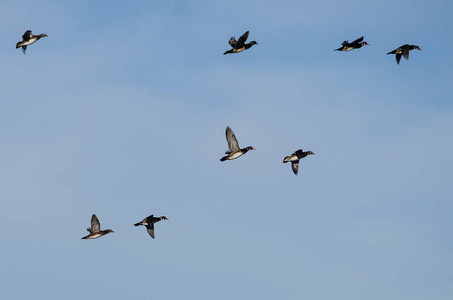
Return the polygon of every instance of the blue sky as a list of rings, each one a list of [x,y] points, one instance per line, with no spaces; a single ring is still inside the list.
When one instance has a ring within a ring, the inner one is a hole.
[[[1,183],[0,240],[2,295],[9,299],[233,299],[449,299],[453,298],[452,186],[453,152],[452,57],[451,5],[444,1],[304,1],[127,1],[6,1],[0,4],[0,54],[2,58],[0,93],[0,176]],[[227,146],[223,130],[231,125],[242,147],[250,145],[257,149],[234,161],[219,162]],[[260,44],[240,54],[222,56],[232,35],[238,37],[246,31]],[[81,240],[94,212],[104,227],[116,232],[96,240]],[[170,218],[155,225],[156,239],[152,240],[143,228],[132,225],[152,213]],[[282,159],[299,148],[316,153],[302,160],[298,177]],[[25,56],[15,45],[26,30],[50,35],[29,47]],[[388,52],[406,43],[419,45],[422,51],[411,51],[409,62],[403,59],[399,66]],[[363,35],[370,45],[348,53],[334,52],[346,38],[351,41]]]

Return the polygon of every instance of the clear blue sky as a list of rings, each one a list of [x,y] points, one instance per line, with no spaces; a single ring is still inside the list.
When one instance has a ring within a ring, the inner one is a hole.
[[[7,0],[0,2],[0,202],[0,277],[2,299],[223,299],[448,300],[453,299],[452,185],[453,181],[452,22],[448,20],[453,8],[445,1],[33,1]],[[242,147],[250,145],[257,149],[234,161],[219,162],[227,146],[223,130],[231,125]],[[238,37],[246,31],[260,44],[240,54],[222,56],[232,35]],[[94,212],[99,217],[102,228],[116,231],[97,240],[82,240]],[[282,159],[301,147],[316,154],[301,161],[298,177]],[[168,216],[169,220],[156,224],[156,240],[151,239],[144,228],[132,225],[151,214]],[[26,56],[15,45],[26,30],[50,35],[29,46]],[[388,52],[406,43],[418,45],[423,50],[410,52],[410,61],[402,60],[399,66]],[[351,41],[363,35],[370,45],[348,53],[334,51],[345,39]]]

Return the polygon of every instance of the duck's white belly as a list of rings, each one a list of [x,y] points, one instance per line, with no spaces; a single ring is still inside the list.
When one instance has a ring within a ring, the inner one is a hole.
[[[286,158],[285,157],[285,162],[294,162],[299,160],[300,159],[296,156],[298,155],[292,155],[290,156]]]
[[[92,234],[91,237],[88,238],[93,239],[100,237],[101,236],[103,236],[99,233],[94,233],[96,234]]]
[[[22,46],[30,45],[37,41],[39,39],[36,37],[32,37],[31,39],[27,41],[22,43]]]
[[[233,152],[229,157],[229,159],[235,159],[243,155],[243,153],[239,151],[235,151],[237,152]]]

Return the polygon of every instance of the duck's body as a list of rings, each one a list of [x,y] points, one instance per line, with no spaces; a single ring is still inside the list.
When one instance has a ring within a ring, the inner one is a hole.
[[[409,59],[409,51],[412,50],[416,49],[417,50],[421,50],[419,46],[406,44],[386,54],[395,54],[396,56],[395,55],[396,59],[398,65],[399,64],[402,56],[407,60]]]
[[[152,215],[150,215],[142,221],[135,224],[133,225],[136,226],[143,225],[146,227],[149,234],[153,239],[155,238],[154,231],[154,223],[156,223],[162,220],[168,220],[168,218],[164,216],[159,217],[155,217]]]
[[[255,42],[257,41],[252,41],[249,43],[245,44],[246,39],[247,40],[249,33],[249,31],[248,31],[242,35],[239,39],[240,40],[236,41],[235,37],[231,37],[229,41],[229,43],[232,48],[232,49],[225,52],[224,51],[224,56],[225,54],[234,53],[238,53],[248,49],[254,45],[259,43]]]
[[[291,162],[291,166],[294,173],[296,175],[298,174],[299,162],[300,160],[308,155],[313,155],[315,154],[311,151],[309,151],[303,152],[302,149],[300,149],[296,151],[291,155],[284,158],[283,163]]]
[[[365,45],[369,45],[367,42],[363,41],[364,37],[363,35],[362,37],[350,43],[347,40],[342,43],[342,47],[339,48],[334,50],[335,51],[350,51],[356,49],[358,49]]]
[[[232,130],[228,125],[225,132],[226,133],[226,137],[228,144],[229,150],[224,153],[228,155],[221,158],[220,161],[230,160],[235,159],[243,155],[249,151],[250,150],[254,150],[254,148],[250,146],[242,149],[239,147],[238,142],[233,131]]]
[[[95,239],[100,237],[104,235],[115,231],[108,229],[100,231],[100,223],[96,215],[94,214],[93,213],[91,220],[91,228],[87,228],[87,230],[90,234],[82,238],[83,239]]]
[[[31,30],[27,30],[22,37],[23,39],[23,41],[16,44],[16,49],[21,47],[24,54],[26,53],[27,46],[32,44],[38,40],[43,37],[47,37],[48,36],[44,33],[39,35],[33,35]]]

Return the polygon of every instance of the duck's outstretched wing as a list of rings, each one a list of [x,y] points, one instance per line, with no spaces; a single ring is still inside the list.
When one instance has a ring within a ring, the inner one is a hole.
[[[292,164],[291,166],[293,171],[295,175],[298,175],[299,161],[298,159],[297,161],[293,161],[291,162]]]
[[[403,46],[402,53],[403,55],[406,60],[410,59],[409,58],[409,53],[410,47],[408,46],[404,47]]]
[[[146,227],[149,234],[153,239],[155,238],[154,231],[154,224],[152,223],[150,224],[149,222],[148,225]]]
[[[91,233],[95,233],[100,231],[100,223],[96,215],[94,214],[93,213],[91,220]]]
[[[387,53],[387,55],[390,54],[395,54],[396,56],[395,55],[396,59],[398,65],[400,62],[403,50],[402,48],[405,46],[401,46],[403,47],[400,47],[394,50]]]
[[[294,154],[300,159],[303,157],[303,150],[301,149],[298,150],[293,153]]]
[[[230,127],[228,126],[226,129],[226,139],[228,143],[229,151],[232,152],[239,150],[239,145],[234,133]]]
[[[235,47],[235,48],[239,48],[243,47],[249,35],[249,31],[246,32],[241,36],[237,42],[236,46]]]
[[[363,35],[362,37],[361,37],[357,39],[350,43],[353,44],[358,44],[363,41],[364,37]]]
[[[32,32],[31,30],[27,30],[22,37],[23,39],[23,41],[28,41],[31,37],[32,36],[31,32]]]
[[[236,46],[237,42],[237,41],[234,36],[230,38],[229,42],[228,42],[230,46],[234,48]]]

